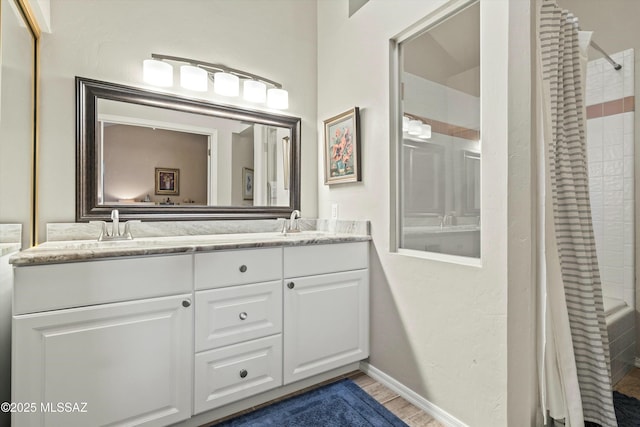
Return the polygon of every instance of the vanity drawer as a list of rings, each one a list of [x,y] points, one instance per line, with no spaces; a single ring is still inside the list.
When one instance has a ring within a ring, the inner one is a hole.
[[[14,268],[14,290],[13,311],[15,315],[84,306],[192,292],[193,263],[191,254],[170,256],[143,257],[137,258],[122,258],[105,260],[19,267]]]
[[[282,329],[282,282],[279,280],[270,282],[222,288],[196,292],[195,302],[195,327],[196,351],[202,351],[279,333]]]
[[[196,414],[275,388],[282,384],[282,336],[276,335],[201,353],[196,354],[195,359],[194,410]]]
[[[216,251],[208,253],[195,254],[195,286],[197,290],[223,287],[233,285],[252,283],[281,279],[282,265],[282,248],[270,248],[266,249],[256,249],[225,251]]]
[[[289,278],[321,274],[330,273],[368,268],[368,254],[369,242],[355,242],[347,243],[284,247],[284,277]]]

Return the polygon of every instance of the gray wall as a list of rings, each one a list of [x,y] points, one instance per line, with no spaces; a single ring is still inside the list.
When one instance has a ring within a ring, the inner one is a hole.
[[[50,2],[52,34],[43,34],[40,46],[41,75],[39,215],[39,241],[44,239],[44,227],[47,222],[73,222],[75,217],[75,103],[74,77],[78,76],[142,87],[147,87],[142,81],[142,61],[154,53],[179,56],[220,63],[262,75],[281,83],[289,91],[290,109],[283,113],[302,118],[302,210],[305,217],[317,216],[316,83],[316,39],[316,3],[312,1],[286,0],[255,1],[249,0],[190,0],[187,8],[183,0],[83,0],[57,0]],[[216,96],[211,89],[206,95],[173,88],[167,91],[194,97],[201,97],[221,103],[239,105],[254,109],[261,107],[243,101]]]
[[[318,1],[318,128],[322,130],[322,121],[356,105],[361,108],[361,126],[363,178],[360,184],[325,186],[319,178],[319,212],[321,217],[329,218],[332,204],[338,203],[341,218],[370,220],[373,240],[371,262],[371,365],[410,388],[421,396],[471,426],[532,425],[535,411],[535,359],[533,324],[531,181],[531,77],[528,51],[530,44],[528,1],[481,0],[482,178],[482,265],[471,266],[401,255],[393,252],[394,170],[389,141],[395,137],[391,130],[389,41],[446,2],[440,1],[407,1],[370,1],[349,19],[345,1]]]

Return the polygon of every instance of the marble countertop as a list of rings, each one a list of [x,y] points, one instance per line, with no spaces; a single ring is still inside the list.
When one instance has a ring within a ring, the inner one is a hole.
[[[131,240],[111,241],[83,240],[51,241],[15,254],[9,261],[15,266],[23,266],[85,261],[126,256],[140,256],[191,253],[205,251],[284,246],[291,246],[366,241],[371,240],[370,234],[362,234],[313,230],[306,230],[298,233],[264,232],[203,235],[191,235],[160,237],[144,237]]]
[[[22,224],[0,224],[0,256],[3,256],[19,251],[21,247],[22,233]]]

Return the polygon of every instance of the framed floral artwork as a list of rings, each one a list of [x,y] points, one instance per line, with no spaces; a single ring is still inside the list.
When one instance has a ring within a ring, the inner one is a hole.
[[[359,128],[359,108],[355,107],[343,113],[324,121],[324,166],[325,184],[329,185],[333,184],[354,182],[361,181],[360,149]]]

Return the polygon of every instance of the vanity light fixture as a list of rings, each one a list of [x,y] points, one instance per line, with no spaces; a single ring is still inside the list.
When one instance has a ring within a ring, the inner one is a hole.
[[[403,132],[409,135],[423,139],[431,139],[432,133],[431,125],[425,124],[420,120],[407,116],[403,116],[402,120],[403,128]]]
[[[156,54],[151,54],[152,59],[144,60],[143,65],[143,80],[150,84],[160,86],[169,86],[173,85],[172,66],[167,61],[188,63],[180,67],[180,76],[181,86],[190,90],[207,91],[206,76],[213,81],[213,89],[215,93],[224,96],[235,97],[240,95],[240,80],[243,80],[243,98],[250,102],[262,103],[266,102],[267,107],[275,109],[288,109],[288,93],[279,83],[251,73],[221,65],[186,58]],[[170,78],[164,77],[164,79],[154,78],[152,74],[156,68],[171,72]]]

